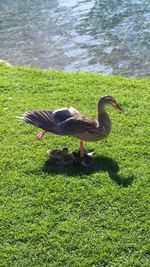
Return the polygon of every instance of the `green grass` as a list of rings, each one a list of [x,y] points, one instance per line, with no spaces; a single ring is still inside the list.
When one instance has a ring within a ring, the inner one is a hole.
[[[0,202],[1,206],[0,221],[0,266],[25,267],[34,266],[44,267],[48,266],[57,267],[98,267],[102,266],[113,267],[148,267],[150,258],[150,224],[150,200],[149,195],[150,163],[150,80],[133,80],[120,77],[81,73],[67,73],[56,71],[49,71],[1,66],[0,71],[1,80],[0,85],[0,134],[1,138],[0,147],[1,156],[0,161]],[[52,109],[71,106],[92,117],[97,117],[97,108],[96,103],[101,95],[113,95],[119,103],[125,108],[126,114],[120,113],[112,108],[107,108],[112,120],[112,131],[110,136],[105,140],[95,143],[87,143],[86,148],[95,150],[93,165],[88,168],[76,167],[58,167],[48,158],[47,149],[60,149],[67,146],[71,151],[77,149],[79,145],[79,140],[47,134],[41,142],[36,142],[35,137],[38,132],[37,128],[17,121],[15,116],[20,116],[26,111],[34,109]]]

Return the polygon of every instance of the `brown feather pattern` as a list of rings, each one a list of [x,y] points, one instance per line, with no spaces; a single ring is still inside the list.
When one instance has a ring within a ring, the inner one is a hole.
[[[23,116],[22,120],[28,123],[36,126],[48,132],[54,133],[58,135],[65,135],[72,136],[81,140],[86,141],[96,141],[105,138],[110,133],[111,129],[111,122],[107,113],[105,110],[106,105],[110,104],[114,107],[117,107],[120,111],[122,109],[112,96],[106,96],[99,99],[98,105],[98,120],[92,119],[82,114],[72,107],[68,108],[53,110],[34,110],[30,112],[26,112]]]

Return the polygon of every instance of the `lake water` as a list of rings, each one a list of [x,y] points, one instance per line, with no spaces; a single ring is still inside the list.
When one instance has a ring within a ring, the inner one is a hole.
[[[143,77],[150,76],[150,0],[115,0],[111,1],[107,0],[44,0],[0,0],[0,59],[3,59],[15,65],[20,65],[31,66],[49,69],[50,68],[68,71],[78,71],[76,70],[97,72],[109,74],[120,74],[126,76]]]

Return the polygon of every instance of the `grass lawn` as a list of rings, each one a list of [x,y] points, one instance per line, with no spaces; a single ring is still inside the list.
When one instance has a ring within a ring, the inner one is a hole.
[[[0,66],[0,135],[1,139],[0,146],[0,202],[1,206],[0,217],[0,267],[7,267],[44,267],[48,266],[57,267],[99,267],[103,266],[112,267],[148,267],[150,260],[150,199],[149,195],[150,175],[150,80],[133,80],[120,77],[81,73],[67,73],[56,71],[50,71]],[[54,109],[71,105],[85,114],[95,118],[97,114],[97,101],[101,95],[113,95],[127,113],[120,113],[109,106],[108,111],[112,120],[112,132],[108,138],[100,142],[86,144],[86,149],[95,149],[94,162],[89,168],[79,167],[57,167],[47,155],[47,149],[61,149],[67,146],[71,151],[77,149],[79,145],[79,140],[47,134],[40,143],[35,141],[35,137],[39,129],[16,120],[16,116],[20,116],[26,111],[37,109]]]

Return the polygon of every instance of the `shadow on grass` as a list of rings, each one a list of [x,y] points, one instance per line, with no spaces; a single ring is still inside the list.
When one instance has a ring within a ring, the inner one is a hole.
[[[114,181],[119,185],[125,187],[127,187],[132,184],[134,176],[127,177],[123,177],[118,174],[119,170],[119,166],[117,162],[114,160],[108,157],[100,156],[96,156],[98,157],[94,157],[93,160],[92,164],[88,167],[86,168],[79,165],[73,166],[57,166],[53,160],[54,159],[49,158],[45,163],[43,167],[42,171],[49,174],[63,174],[69,176],[78,176],[82,177],[83,176],[87,176],[92,174],[96,172],[108,172],[110,178]]]

